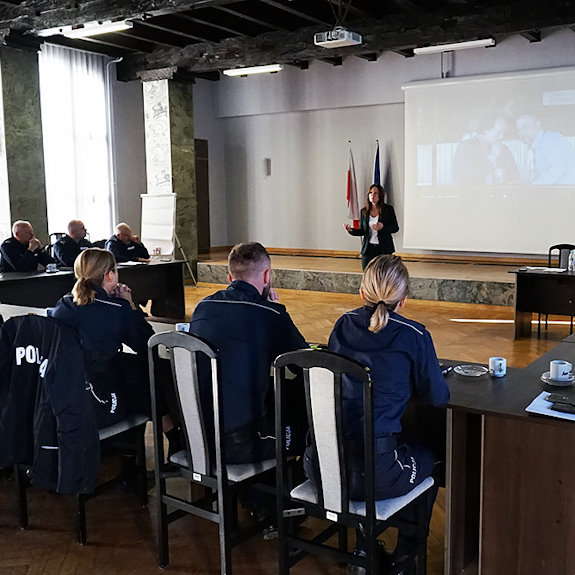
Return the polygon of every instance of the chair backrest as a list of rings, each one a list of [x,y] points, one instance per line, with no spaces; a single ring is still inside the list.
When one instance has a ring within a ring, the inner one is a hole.
[[[342,382],[345,377],[352,377],[362,389],[364,412],[364,443],[366,477],[373,477],[373,417],[372,384],[368,368],[355,361],[333,352],[309,349],[287,353],[278,357],[274,363],[274,369],[276,400],[276,433],[279,438],[284,427],[282,408],[284,394],[288,392],[289,382],[285,378],[285,367],[296,366],[303,370],[310,434],[312,446],[316,451],[316,459],[319,465],[320,485],[318,485],[318,503],[327,510],[336,513],[347,512],[349,502],[346,471],[342,406]],[[282,441],[278,441],[278,468],[281,474],[284,468],[285,452]],[[366,502],[373,507],[373,481],[366,481]]]
[[[53,257],[54,257],[54,245],[58,240],[67,235],[66,233],[55,232],[50,234],[49,235],[49,243],[47,249],[48,253]]]
[[[157,334],[151,337],[148,343],[152,402],[152,415],[155,427],[161,429],[160,417],[157,411],[157,388],[155,384],[154,363],[154,348],[162,346],[169,350],[173,378],[181,416],[184,434],[190,456],[191,471],[205,475],[213,475],[214,467],[211,460],[210,442],[206,422],[202,412],[199,379],[198,364],[199,354],[204,354],[210,360],[214,398],[214,405],[219,405],[218,352],[209,342],[189,333],[171,331]],[[221,412],[216,408],[214,416],[214,425],[216,433],[216,447],[220,442],[221,430],[220,421]],[[161,434],[155,436],[160,442]]]
[[[570,251],[575,249],[575,245],[569,244],[564,243],[551,246],[548,253],[548,267],[552,267],[567,268],[568,266],[569,255]],[[557,258],[556,266],[554,259],[556,256]]]

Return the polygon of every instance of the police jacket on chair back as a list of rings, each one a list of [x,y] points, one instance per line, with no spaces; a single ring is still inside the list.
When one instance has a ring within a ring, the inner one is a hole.
[[[100,462],[99,439],[90,393],[87,389],[82,349],[78,338],[73,331],[52,318],[28,315],[11,318],[6,321],[0,332],[0,467],[16,463],[29,465],[31,482],[35,485],[62,493],[88,493],[93,491]]]

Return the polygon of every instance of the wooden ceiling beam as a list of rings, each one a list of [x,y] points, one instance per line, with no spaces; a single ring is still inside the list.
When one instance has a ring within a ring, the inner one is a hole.
[[[212,42],[212,39],[188,33],[172,28],[167,25],[161,24],[146,19],[137,21],[137,25],[142,27],[160,31],[182,37],[195,42]]]
[[[234,3],[238,0],[93,0],[82,2],[71,2],[67,0],[25,0],[17,5],[0,5],[0,29],[12,28],[23,31],[34,30],[41,30],[70,25],[77,25],[98,20],[109,20],[141,18],[145,15],[156,16],[197,8],[215,7]]]
[[[353,30],[363,36],[362,45],[333,49],[327,49],[313,45],[313,34],[322,30],[317,27],[300,29],[292,33],[282,32],[270,32],[254,38],[230,38],[215,44],[198,44],[179,49],[157,50],[150,54],[130,56],[122,63],[122,74],[133,78],[138,70],[173,65],[195,72],[205,72],[241,66],[254,66],[272,63],[285,64],[296,61],[354,56],[391,51],[406,51],[418,46],[456,42],[481,38],[488,34],[493,36],[515,34],[533,30],[535,20],[540,28],[575,25],[575,5],[568,10],[551,10],[549,5],[542,6],[537,14],[526,12],[521,1],[514,3],[514,9],[504,10],[497,7],[467,15],[453,17],[437,11],[418,17],[419,26],[408,24],[404,15],[354,25]]]
[[[282,30],[287,31],[288,29],[284,27],[250,16],[238,11],[222,6],[217,6],[218,10],[229,14],[233,16],[250,22],[271,30]]]
[[[186,14],[180,13],[176,13],[172,17],[177,20],[184,20],[204,26],[208,27],[237,36],[242,37],[247,35],[240,30],[221,25],[207,20],[195,17]]]
[[[304,20],[317,24],[324,26],[331,26],[334,24],[332,22],[326,21],[315,17],[300,10],[297,10],[283,4],[275,0],[259,0],[260,2],[273,7],[282,11],[286,12]]]

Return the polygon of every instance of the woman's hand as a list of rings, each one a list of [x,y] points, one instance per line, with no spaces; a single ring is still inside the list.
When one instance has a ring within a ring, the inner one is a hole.
[[[378,222],[372,225],[372,229],[376,231],[379,231],[383,228],[383,224],[380,222]]]
[[[348,232],[352,229],[350,225],[346,223],[343,224],[344,229]]]
[[[137,309],[133,301],[132,296],[131,288],[124,284],[118,283],[114,289],[111,295],[118,298],[125,299],[130,305],[133,310]]]

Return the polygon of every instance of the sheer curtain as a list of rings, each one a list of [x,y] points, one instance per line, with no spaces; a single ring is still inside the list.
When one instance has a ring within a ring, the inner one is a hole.
[[[92,241],[109,238],[112,228],[112,196],[108,147],[110,142],[107,118],[108,94],[106,72],[106,58],[99,55],[52,45],[44,43],[39,60],[40,90],[45,166],[49,232],[65,232],[70,219],[80,219],[85,223]]]

